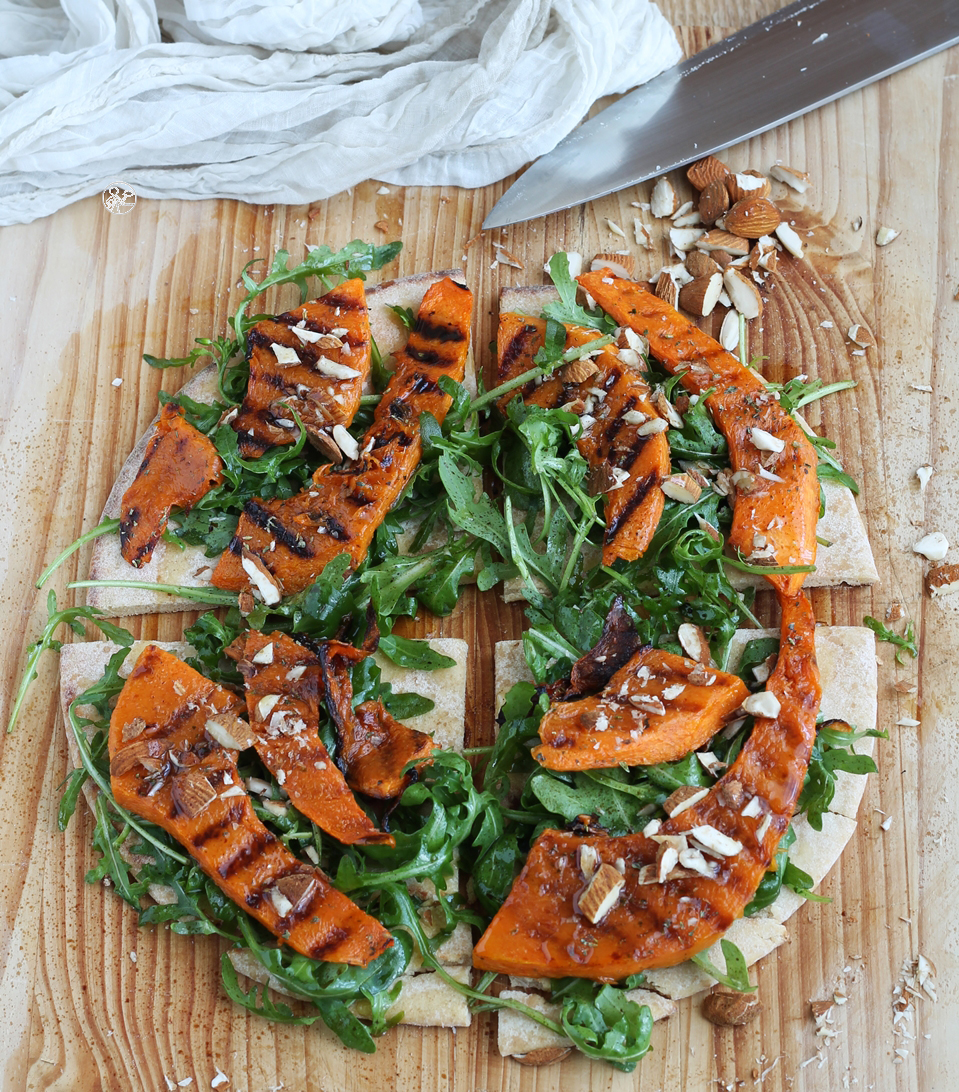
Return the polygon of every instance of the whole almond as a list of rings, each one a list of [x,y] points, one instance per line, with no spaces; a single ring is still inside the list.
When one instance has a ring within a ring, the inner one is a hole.
[[[698,207],[701,222],[710,227],[717,219],[725,214],[730,204],[729,193],[723,180],[715,180],[707,185],[700,195]]]
[[[696,248],[705,252],[722,251],[735,256],[747,256],[750,250],[750,243],[748,239],[728,231],[714,229],[701,236],[696,242]]]
[[[736,203],[725,216],[726,230],[733,234],[749,239],[757,239],[761,236],[772,234],[782,221],[781,214],[775,205],[766,198],[750,197]]]
[[[723,162],[714,156],[708,156],[690,165],[687,171],[687,177],[690,183],[697,189],[702,191],[713,181],[724,181],[731,172]]]
[[[678,306],[678,297],[679,291],[675,282],[668,273],[662,272],[659,276],[655,289],[655,295],[666,302],[674,308]]]
[[[705,317],[712,313],[723,289],[723,274],[718,270],[710,275],[695,278],[692,282],[682,288],[679,293],[679,304],[682,309],[698,317]]]
[[[694,277],[710,276],[721,268],[718,262],[701,250],[693,250],[687,255],[685,263],[687,271]]]
[[[759,172],[750,169],[730,175],[726,180],[726,186],[731,202],[736,203],[749,197],[768,197],[771,189],[769,180]]]

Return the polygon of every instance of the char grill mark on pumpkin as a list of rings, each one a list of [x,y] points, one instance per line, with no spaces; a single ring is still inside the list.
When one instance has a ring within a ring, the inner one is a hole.
[[[540,338],[539,330],[535,325],[527,324],[518,329],[511,339],[500,357],[498,369],[498,377],[501,382],[510,378],[518,360],[527,355],[531,355],[529,351],[530,345],[537,342]]]
[[[308,558],[313,555],[313,551],[298,533],[284,526],[276,516],[261,505],[257,499],[253,498],[244,505],[244,512],[253,524],[274,536],[277,542],[292,553],[299,557]],[[240,542],[240,549],[244,543]]]
[[[334,949],[347,935],[345,931],[339,927],[332,927],[326,937],[312,946],[310,950],[311,957],[318,960],[324,960],[327,953]]]
[[[233,853],[222,861],[217,867],[218,874],[224,879],[228,879],[236,872],[247,867],[262,854],[265,849],[277,841],[276,837],[265,828],[255,833],[250,840],[234,849]],[[242,817],[242,805],[239,809],[232,808],[230,814],[238,809]],[[208,837],[215,836],[211,833]]]
[[[625,525],[635,510],[640,506],[647,495],[659,483],[659,476],[658,472],[654,472],[638,483],[630,500],[609,524],[607,528],[607,540],[611,542]]]

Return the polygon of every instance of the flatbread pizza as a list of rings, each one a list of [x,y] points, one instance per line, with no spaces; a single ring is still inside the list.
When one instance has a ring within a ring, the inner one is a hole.
[[[86,642],[63,648],[60,699],[77,772],[67,793],[85,792],[104,834],[118,817],[134,816],[120,850],[100,867],[144,919],[229,936],[223,984],[233,1001],[273,1018],[322,1019],[346,1044],[366,1051],[392,1022],[465,1028],[474,1000],[500,1009],[499,1051],[528,1062],[549,1062],[571,1047],[630,1069],[648,1048],[649,1024],[718,980],[742,989],[741,971],[784,942],[787,921],[831,868],[854,830],[877,719],[874,634],[861,628],[817,627],[803,587],[873,583],[877,574],[852,493],[840,475],[818,481],[816,452],[781,394],[639,286],[606,270],[573,280],[559,267],[556,287],[504,293],[493,390],[477,389],[470,346],[470,297],[460,271],[420,275],[368,289],[347,277],[299,308],[244,324],[249,380],[234,386],[222,359],[169,400],[125,464],[107,501],[90,571],[92,620],[221,603],[173,645],[133,643]],[[492,649],[500,733],[483,755],[483,781],[465,758],[466,646],[453,640],[407,641],[392,626],[421,607],[447,614],[470,580],[484,592],[527,600],[527,636]],[[783,616],[780,630],[757,628],[753,590],[772,588]],[[498,998],[475,993],[476,970],[507,976]],[[651,929],[650,913],[683,920],[684,929]],[[775,760],[794,775],[777,785],[762,770]]]

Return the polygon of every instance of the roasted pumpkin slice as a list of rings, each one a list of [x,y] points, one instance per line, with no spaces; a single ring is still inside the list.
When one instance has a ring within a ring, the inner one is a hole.
[[[340,642],[325,642],[320,652],[326,701],[339,738],[338,761],[352,789],[374,798],[391,799],[398,798],[413,779],[413,773],[406,768],[411,764],[421,765],[428,762],[435,747],[432,738],[397,721],[379,701],[367,701],[353,709],[353,689],[348,667],[355,659],[355,649]]]
[[[394,943],[383,927],[332,886],[321,870],[298,860],[257,818],[237,769],[237,751],[222,746],[218,739],[236,732],[237,713],[242,704],[237,696],[209,681],[175,657],[153,645],[146,646],[120,694],[110,724],[111,787],[118,803],[129,811],[160,826],[185,847],[208,876],[221,890],[291,948],[314,959],[365,966]]]
[[[182,417],[179,405],[170,401],[162,409],[135,478],[121,499],[119,532],[122,557],[136,568],[148,563],[166,526],[171,509],[175,506],[188,510],[212,488],[222,481],[222,463],[212,442]]]
[[[680,374],[682,384],[691,394],[706,395],[707,408],[728,442],[732,466],[739,474],[729,541],[750,563],[774,566],[808,565],[815,563],[819,497],[816,452],[800,425],[782,409],[777,399],[759,377],[713,339],[644,287],[616,276],[608,269],[579,276],[578,281],[615,321],[648,338],[651,354],[673,374]],[[805,574],[771,574],[766,578],[782,593],[793,596],[801,589]]]
[[[421,457],[420,415],[426,411],[442,422],[453,400],[438,387],[441,376],[462,380],[469,348],[472,295],[465,287],[446,277],[426,291],[406,348],[396,354],[396,369],[375,412],[373,423],[360,443],[357,459],[338,464],[318,468],[309,489],[288,500],[252,500],[245,505],[234,540],[221,557],[211,578],[214,586],[239,591],[251,587],[270,603],[308,586],[334,556],[347,551],[356,565],[365,557],[375,531],[411,479]]]
[[[660,487],[671,470],[666,426],[650,400],[649,386],[633,366],[623,362],[614,346],[592,359],[572,362],[538,385],[530,384],[522,391],[525,402],[549,408],[563,407],[581,415],[581,429],[576,445],[590,466],[593,491],[606,493],[603,563],[609,565],[618,559],[635,560],[643,555],[656,530],[666,499]],[[546,321],[510,313],[501,314],[497,339],[498,381],[503,382],[533,367],[533,359],[544,341]],[[567,348],[581,346],[598,337],[597,331],[567,325]],[[513,395],[506,395],[499,403],[502,410]]]
[[[324,688],[319,656],[283,633],[263,634],[252,630],[228,648],[244,677],[250,725],[254,734],[257,753],[288,795],[296,808],[343,844],[396,844],[392,834],[378,829],[356,800],[343,775],[319,737],[319,710]]]
[[[710,740],[750,693],[739,677],[704,666],[689,659],[653,648],[645,648],[636,653],[600,692],[577,700],[554,702],[542,718],[539,731],[543,746],[534,748],[533,757],[548,769],[563,770],[611,768],[619,764],[643,765],[675,761]]]
[[[348,426],[359,407],[363,387],[369,375],[371,363],[370,326],[363,281],[357,278],[345,281],[324,296],[274,318],[255,323],[248,335],[250,377],[243,403],[231,423],[237,434],[241,453],[247,457],[258,457],[270,446],[291,444],[297,439],[298,430],[290,407],[296,410],[313,443],[339,461],[332,431],[336,425]]]
[[[815,617],[803,593],[795,597],[782,597],[781,652],[766,688],[780,708],[774,716],[757,717],[753,731],[730,769],[704,796],[674,818],[650,823],[643,832],[619,837],[547,831],[538,838],[509,895],[473,951],[475,967],[522,976],[585,977],[612,982],[646,969],[680,963],[711,945],[744,910],[774,858],[779,841],[793,815],[806,772],[815,734],[820,692],[814,645]]]

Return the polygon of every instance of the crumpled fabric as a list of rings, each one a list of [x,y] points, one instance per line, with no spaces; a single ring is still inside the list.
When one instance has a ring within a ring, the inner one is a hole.
[[[227,197],[255,203],[309,204],[370,178],[400,185],[484,186],[511,173],[551,148],[581,121],[596,98],[642,84],[678,61],[682,55],[672,28],[649,0],[181,0],[0,0],[0,224],[29,222],[123,179],[140,197],[196,199]]]

